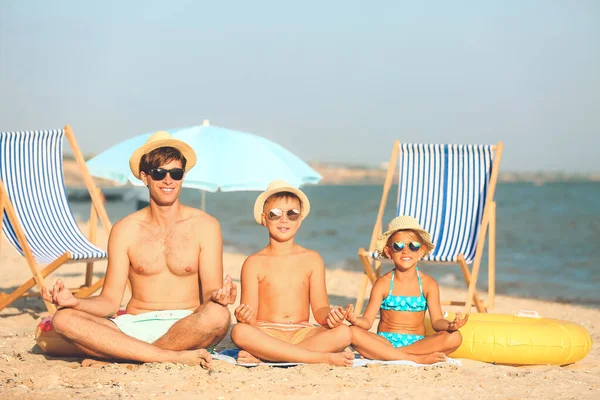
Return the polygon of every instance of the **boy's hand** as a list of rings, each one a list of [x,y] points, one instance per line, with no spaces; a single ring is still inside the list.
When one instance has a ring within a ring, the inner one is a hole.
[[[253,314],[252,310],[250,306],[245,304],[240,304],[236,309],[234,313],[236,319],[238,323],[249,323],[251,319]]]
[[[41,290],[42,298],[46,301],[54,304],[60,307],[77,308],[80,303],[80,299],[76,298],[68,288],[66,288],[62,280],[58,279],[56,282],[51,293],[46,287],[42,287]]]
[[[223,287],[211,293],[211,299],[215,302],[225,306],[229,305],[234,303],[237,296],[237,284],[233,283],[231,278],[228,274],[223,282]]]
[[[344,316],[347,321],[352,325],[354,325],[356,322],[357,318],[354,311],[354,305],[350,304],[349,304],[346,309]]]
[[[328,327],[332,329],[340,325],[344,320],[344,309],[338,306],[334,307],[332,307],[326,319]]]
[[[465,325],[468,320],[469,314],[466,314],[464,319],[462,318],[462,314],[458,311],[455,316],[455,317],[454,321],[450,322],[449,321],[448,329],[447,329],[449,332],[456,331],[460,328]]]

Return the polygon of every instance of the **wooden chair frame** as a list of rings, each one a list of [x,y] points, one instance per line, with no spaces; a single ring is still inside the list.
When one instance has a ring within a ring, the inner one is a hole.
[[[12,292],[7,294],[0,292],[0,311],[20,297],[35,296],[40,296],[40,292],[27,292],[36,285],[40,288],[45,286],[44,278],[71,259],[71,254],[67,251],[49,264],[40,269],[28,244],[25,233],[7,193],[2,181],[0,179],[0,231],[2,227],[4,211],[6,211],[7,216],[13,227],[16,235],[33,276]],[[103,203],[101,191],[96,186],[88,170],[83,156],[75,138],[74,134],[69,125],[63,128],[72,150],[81,175],[89,192],[92,203],[90,211],[89,232],[88,238],[91,243],[95,243],[98,223],[98,217],[107,235],[112,227]],[[93,284],[93,265],[96,260],[86,262],[86,270],[85,283],[79,288],[71,289],[78,298],[88,297],[102,287],[104,283],[104,276]],[[54,313],[57,308],[52,304],[44,302],[49,312]]]
[[[495,247],[496,225],[496,204],[494,198],[503,146],[503,142],[499,142],[492,148],[495,153],[493,160],[492,169],[481,224],[472,271],[470,271],[463,254],[459,254],[456,261],[459,265],[468,288],[466,301],[443,301],[442,305],[464,305],[464,312],[470,312],[473,304],[478,312],[487,312],[487,308],[494,308],[495,296]],[[374,248],[377,237],[382,233],[382,220],[389,192],[392,185],[400,149],[400,141],[395,141],[383,187],[383,192],[369,247],[370,251]],[[381,260],[373,259],[370,252],[360,247],[358,254],[364,269],[364,274],[357,297],[355,308],[358,313],[362,312],[368,282],[372,284],[381,276]],[[488,267],[488,302],[484,303],[479,297],[476,288],[488,228],[489,226]]]

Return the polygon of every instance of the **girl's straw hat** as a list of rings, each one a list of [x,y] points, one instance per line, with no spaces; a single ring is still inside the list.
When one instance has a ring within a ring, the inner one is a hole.
[[[380,255],[384,255],[383,249],[387,243],[389,237],[398,231],[403,230],[408,230],[408,229],[416,231],[420,233],[425,245],[433,250],[434,246],[431,240],[430,234],[421,227],[415,218],[408,216],[397,216],[388,224],[388,230],[379,236],[375,244],[375,251]]]
[[[302,203],[301,218],[304,219],[310,213],[310,203],[306,195],[300,190],[292,186],[287,182],[283,180],[275,180],[269,184],[267,190],[259,195],[255,201],[254,210],[254,216],[257,223],[262,224],[261,218],[265,201],[272,195],[281,192],[289,192],[298,196]]]
[[[180,151],[186,160],[186,172],[193,168],[197,159],[195,151],[186,143],[180,140],[174,138],[167,132],[163,131],[159,131],[150,136],[144,144],[134,151],[129,161],[130,168],[133,175],[141,180],[139,167],[142,156],[160,147],[173,147]]]

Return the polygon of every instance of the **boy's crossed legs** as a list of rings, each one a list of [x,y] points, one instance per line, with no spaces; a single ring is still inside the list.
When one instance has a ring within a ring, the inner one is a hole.
[[[342,325],[332,329],[327,329],[323,327],[316,327],[306,334],[305,338],[298,343],[294,344],[270,335],[260,328],[256,326],[238,322],[233,328],[231,334],[232,341],[241,349],[238,356],[238,361],[244,363],[256,363],[262,360],[273,362],[325,363],[342,366],[353,366],[354,354],[343,350],[352,342],[352,334],[348,326]]]

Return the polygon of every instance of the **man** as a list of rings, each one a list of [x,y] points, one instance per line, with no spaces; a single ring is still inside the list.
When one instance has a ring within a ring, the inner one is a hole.
[[[131,172],[149,188],[150,205],[115,223],[108,241],[108,263],[105,282],[100,295],[79,300],[58,280],[51,292],[42,287],[43,298],[61,307],[53,319],[54,330],[77,348],[82,355],[105,360],[129,360],[141,362],[178,362],[210,368],[211,357],[206,348],[216,345],[226,335],[230,322],[230,314],[227,306],[235,301],[237,289],[229,276],[222,282],[222,238],[218,221],[203,211],[182,205],[179,201],[183,177],[196,163],[196,154],[188,144],[172,138],[167,132],[156,132],[130,157]],[[118,311],[128,279],[130,280],[132,295],[124,314],[111,319]],[[48,348],[50,354],[60,355]]]

